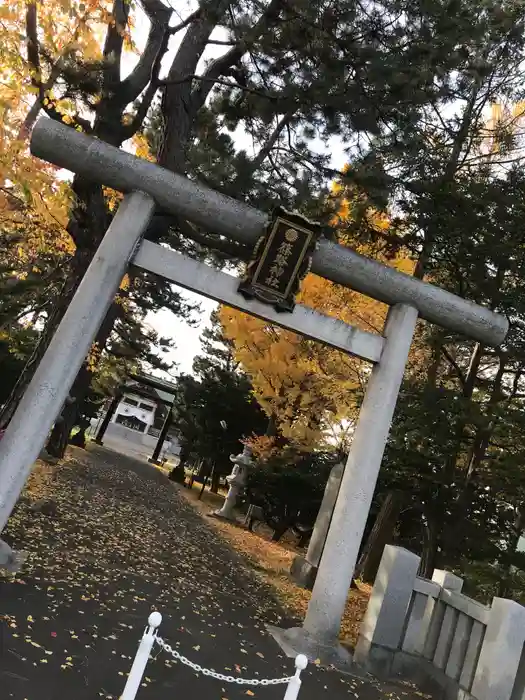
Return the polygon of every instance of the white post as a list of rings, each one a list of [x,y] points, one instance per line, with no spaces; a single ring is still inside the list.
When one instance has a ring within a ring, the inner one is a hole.
[[[289,682],[287,688],[284,698],[284,700],[296,700],[302,683],[300,676],[301,672],[307,667],[308,661],[307,656],[300,654],[296,657],[295,662],[296,672]]]
[[[28,475],[67,396],[71,386],[89,350],[99,328],[112,302],[139,240],[145,231],[155,208],[154,199],[141,192],[134,192],[126,196],[106,233],[24,395],[0,443],[0,533],[4,527],[18,499]]]
[[[379,362],[372,371],[353,438],[351,449],[343,477],[310,602],[303,627],[307,634],[321,642],[330,645],[337,641],[348,592],[377,479],[417,319],[417,309],[406,305],[396,305],[390,309],[384,332],[386,342]]]
[[[157,630],[162,621],[162,615],[158,612],[152,612],[148,619],[148,626],[145,631],[139,645],[127,682],[120,700],[135,700],[137,692],[142,680],[145,668],[150,657],[150,654],[157,635]]]

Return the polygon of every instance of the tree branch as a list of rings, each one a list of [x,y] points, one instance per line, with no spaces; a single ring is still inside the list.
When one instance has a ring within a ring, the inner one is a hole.
[[[279,120],[274,130],[265,144],[260,150],[256,157],[251,161],[252,173],[258,170],[273,148],[284,128],[287,127],[295,111],[290,110]]]
[[[131,138],[141,127],[157,91],[159,83],[158,78],[162,64],[162,60],[166,52],[168,46],[170,35],[167,25],[163,31],[163,35],[160,43],[158,47],[156,56],[151,68],[149,82],[132,121],[130,125],[124,127],[124,140]]]
[[[174,35],[186,27],[190,24],[196,19],[200,17],[202,13],[202,8],[198,8],[196,11],[191,14],[183,21],[177,25],[169,28],[170,35]]]
[[[179,85],[166,86],[163,91],[161,107],[165,122],[165,126],[158,154],[158,160],[159,164],[175,172],[184,172],[185,166],[186,149],[190,138],[193,124],[193,116],[191,112],[191,83],[183,83]],[[189,27],[185,33],[168,73],[168,80],[176,80],[187,75],[194,74],[213,30],[231,1],[229,0],[216,0],[212,2],[201,3],[202,13]]]
[[[123,106],[135,100],[146,88],[154,76],[156,81],[158,74],[157,63],[160,70],[160,62],[159,53],[164,54],[167,49],[168,41],[171,30],[168,26],[172,11],[155,0],[143,0],[144,9],[150,21],[150,27],[145,48],[136,66],[129,76],[121,82],[116,95],[117,101]]]
[[[114,21],[109,22],[107,27],[106,36],[103,48],[103,55],[105,62],[105,69],[103,75],[104,92],[107,93],[115,91],[120,83],[120,66],[125,30],[128,20],[130,8],[130,3],[125,0],[114,0],[112,11],[112,16]]]
[[[165,86],[181,84],[190,82],[194,80],[203,82],[204,83],[211,83],[210,87],[207,91],[208,94],[213,86],[217,84],[232,88],[238,89],[243,91],[263,97],[267,99],[276,101],[283,98],[278,96],[277,94],[273,95],[272,94],[235,83],[217,78],[211,78],[201,75],[193,74],[177,79],[169,79],[158,81],[158,86]]]
[[[36,0],[28,0],[26,8],[26,21],[27,51],[28,61],[33,71],[31,82],[34,87],[38,89],[38,97],[27,115],[19,132],[19,137],[23,138],[27,135],[38,115],[41,108],[54,120],[64,123],[63,115],[57,110],[55,101],[46,97],[46,93],[59,77],[62,67],[62,62],[60,58],[53,67],[48,81],[44,84],[42,80],[38,36],[37,7]],[[73,119],[73,126],[79,126],[89,134],[91,130],[91,124],[77,114]]]
[[[193,91],[191,98],[191,109],[194,113],[202,107],[206,100],[214,84],[221,75],[240,60],[252,44],[256,42],[263,34],[267,32],[278,22],[281,11],[286,4],[285,0],[271,0],[269,5],[250,31],[247,32],[246,38],[237,45],[233,47],[222,56],[218,58],[211,63],[203,76],[200,87]]]
[[[447,350],[445,346],[441,346],[441,350],[443,354],[449,363],[453,366],[462,385],[464,388],[466,380],[463,372],[457,363]]]
[[[39,44],[37,30],[37,9],[36,0],[28,0],[26,7],[26,24],[27,46],[27,56],[34,73],[31,80],[32,84],[36,87],[40,87],[42,83],[41,78],[41,72],[39,50]]]
[[[213,40],[211,39],[206,43],[216,45],[233,46],[237,46],[239,42],[233,41],[229,41]]]
[[[230,258],[238,259],[244,261],[249,261],[251,254],[251,248],[240,245],[228,240],[214,238],[213,236],[203,233],[198,230],[189,222],[185,220],[178,221],[178,226],[185,237],[194,241],[203,247],[222,254]]]

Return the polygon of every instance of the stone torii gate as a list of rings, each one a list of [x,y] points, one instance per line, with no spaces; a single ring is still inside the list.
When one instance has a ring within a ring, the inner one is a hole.
[[[6,431],[0,445],[0,531],[4,528],[32,467],[117,290],[129,263],[208,297],[361,358],[373,365],[306,617],[301,628],[272,631],[288,655],[301,651],[329,662],[347,661],[337,641],[342,617],[399,390],[418,317],[493,347],[502,343],[508,330],[508,320],[503,316],[367,258],[327,240],[321,240],[312,260],[312,272],[390,305],[390,310],[382,335],[365,332],[300,305],[291,313],[279,313],[273,307],[238,293],[238,279],[142,238],[155,209],[166,211],[242,243],[255,244],[268,224],[267,214],[47,118],[43,118],[35,125],[31,141],[33,155],[127,194],[123,200]]]

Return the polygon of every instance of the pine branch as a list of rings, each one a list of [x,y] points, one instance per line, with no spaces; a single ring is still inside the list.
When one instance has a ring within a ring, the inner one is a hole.
[[[237,46],[239,42],[235,41],[231,41],[211,40],[211,39],[206,43],[216,45],[233,46]]]
[[[169,79],[157,81],[159,86],[167,86],[188,83],[194,80],[204,83],[210,83],[210,88],[206,91],[209,93],[213,86],[216,84],[236,89],[274,101],[285,98],[275,94],[273,94],[245,86],[238,83],[225,80],[218,78],[213,78],[202,75],[192,74],[178,79]]]
[[[284,128],[288,126],[296,110],[290,110],[279,120],[274,130],[255,158],[251,162],[251,166],[252,174],[258,170],[273,148]]]
[[[166,52],[168,46],[170,34],[167,25],[163,31],[163,35],[160,43],[158,47],[156,56],[151,68],[148,85],[146,89],[131,123],[124,127],[124,141],[130,138],[141,128],[158,88],[159,83],[158,78],[162,64],[162,60]]]
[[[442,346],[441,349],[442,353],[455,370],[460,381],[462,386],[465,387],[465,376],[463,372],[457,363],[447,350],[445,346]]]
[[[105,62],[105,69],[103,75],[103,90],[106,95],[116,89],[120,82],[120,65],[122,53],[125,30],[128,20],[130,8],[130,3],[125,0],[114,0],[112,11],[112,21],[108,23],[105,40],[103,48],[103,55]]]
[[[186,27],[197,19],[201,17],[202,13],[202,8],[198,8],[197,10],[190,14],[187,18],[177,25],[169,28],[170,35],[174,35]],[[209,41],[208,43],[214,43]]]
[[[148,229],[147,236],[148,240],[157,241],[165,236],[170,228],[178,228],[184,238],[192,240],[211,252],[216,252],[230,259],[245,261],[249,260],[251,256],[251,248],[246,246],[241,245],[227,239],[214,236],[212,231],[205,233],[198,230],[194,225],[187,221],[170,216],[159,214],[154,217]]]
[[[161,107],[165,120],[165,127],[158,154],[158,160],[159,164],[170,169],[175,172],[184,172],[185,162],[185,151],[191,134],[193,118],[190,107],[191,99],[191,83],[183,83],[179,85],[166,86],[163,91]],[[189,27],[185,33],[168,73],[168,80],[175,80],[195,73],[199,62],[205,50],[210,37],[221,16],[229,5],[229,0],[215,0],[215,3],[202,3],[202,14]]]
[[[184,236],[194,241],[206,249],[212,250],[224,255],[229,258],[245,261],[249,261],[251,254],[251,248],[237,244],[231,241],[222,238],[218,239],[208,234],[201,232],[188,221],[183,220],[178,222],[178,226]]]
[[[247,32],[247,36],[223,55],[212,62],[202,77],[200,87],[193,91],[191,97],[191,111],[195,114],[204,104],[213,86],[226,71],[241,60],[246,51],[264,34],[270,31],[278,22],[282,10],[286,5],[285,0],[271,0],[269,5],[251,30]]]

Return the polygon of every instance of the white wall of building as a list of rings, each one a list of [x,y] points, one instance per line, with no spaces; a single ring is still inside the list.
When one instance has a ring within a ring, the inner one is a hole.
[[[146,399],[130,392],[125,394],[119,404],[112,419],[113,423],[126,425],[126,420],[128,417],[132,421],[128,427],[143,433],[147,433],[150,427],[153,425],[156,407],[154,400]],[[139,426],[133,422],[133,417],[141,422],[145,427]]]

